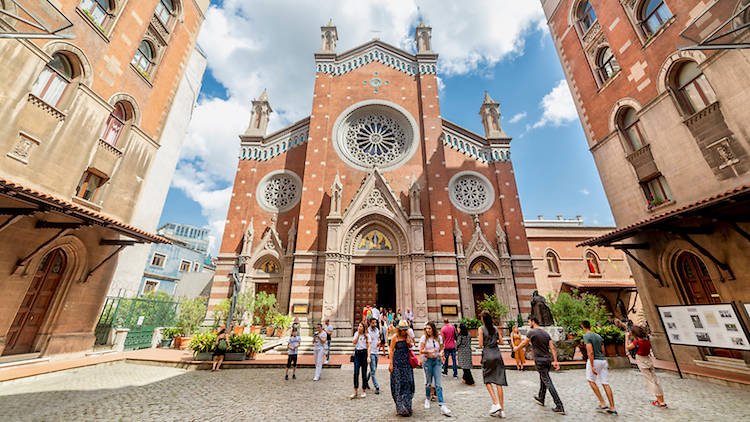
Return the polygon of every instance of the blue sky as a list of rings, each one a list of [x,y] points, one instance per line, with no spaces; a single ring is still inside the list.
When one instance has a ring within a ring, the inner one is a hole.
[[[485,89],[501,104],[504,130],[512,137],[512,156],[524,215],[527,220],[543,214],[546,218],[583,216],[586,223],[592,225],[613,225],[613,219],[579,121],[574,113],[562,70],[550,36],[541,23],[540,12],[532,6],[517,7],[511,2],[500,0],[501,6],[527,20],[512,33],[487,28],[487,42],[476,42],[470,20],[482,18],[482,11],[467,12],[466,29],[454,28],[456,35],[446,38],[438,24],[449,11],[422,7],[420,12],[433,27],[433,47],[442,57],[441,38],[447,51],[442,67],[441,109],[443,117],[479,133],[483,132],[478,112]],[[264,13],[283,24],[300,26],[301,37],[314,33],[323,22],[311,22],[301,11],[300,16],[278,17],[272,9],[278,4],[261,1],[253,9],[238,0],[226,0],[221,8],[211,8],[199,42],[210,59],[199,101],[173,185],[170,190],[161,220],[212,227],[215,236],[219,236],[236,164],[237,136],[248,120],[249,100],[258,95],[260,87],[268,87],[275,113],[272,126],[280,127],[308,114],[312,95],[313,55],[317,41],[309,41],[309,49],[279,39],[273,46],[273,25],[263,33],[263,27],[254,32],[246,26],[256,18],[259,27]],[[359,26],[371,25],[383,39],[396,45],[408,43],[417,17],[412,9],[382,11],[375,0],[369,7],[375,17]],[[342,40],[346,35],[344,28],[357,28],[356,18],[334,17],[339,29],[339,52],[364,42],[368,38]],[[307,67],[279,76],[270,60],[279,60],[288,70],[290,61],[294,60]],[[398,22],[402,22],[401,34],[389,40],[380,27],[387,26],[399,27]],[[268,70],[259,62],[250,71],[245,61],[256,56],[269,63]],[[273,49],[273,55],[263,56],[262,48]],[[465,54],[461,51],[464,43],[470,51]],[[328,13],[346,12],[335,8]],[[287,108],[282,101],[287,96]],[[237,64],[237,69],[226,69]],[[468,41],[460,42],[463,35]]]

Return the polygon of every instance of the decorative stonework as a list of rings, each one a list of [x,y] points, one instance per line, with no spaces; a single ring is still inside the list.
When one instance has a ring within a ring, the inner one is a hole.
[[[381,209],[387,207],[385,199],[379,189],[374,189],[370,194],[362,205],[361,209],[372,208],[379,208]]]
[[[307,142],[309,135],[309,126],[306,125],[302,127],[291,131],[279,133],[279,134],[257,142],[243,142],[240,152],[240,160],[266,161],[276,157]]]
[[[466,171],[457,174],[449,181],[449,191],[451,201],[456,208],[468,214],[479,214],[489,209],[494,201],[494,191],[489,181],[479,173]]]
[[[446,146],[456,150],[467,156],[483,162],[501,162],[510,160],[510,148],[508,144],[494,145],[490,146],[486,142],[484,143],[461,134],[458,132],[445,128],[442,136],[443,144]]]
[[[333,60],[327,59],[320,59],[316,60],[316,70],[320,73],[329,74],[337,76],[345,74],[371,63],[378,62],[399,71],[411,76],[418,74],[437,74],[437,66],[436,62],[430,62],[424,63],[421,58],[419,63],[412,57],[400,54],[396,54],[383,46],[378,44],[373,44],[372,46],[356,54],[342,58],[337,58]]]
[[[297,175],[290,171],[280,171],[270,173],[264,177],[258,186],[256,195],[259,205],[264,209],[271,212],[284,212],[290,210],[299,202],[301,194],[301,180]]]
[[[18,141],[7,155],[27,165],[33,148],[39,145],[39,142],[29,137],[25,136],[21,134]]]

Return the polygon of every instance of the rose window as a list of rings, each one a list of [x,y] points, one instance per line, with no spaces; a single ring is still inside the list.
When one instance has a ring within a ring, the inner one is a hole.
[[[267,175],[261,182],[258,187],[257,198],[260,205],[265,209],[271,211],[286,211],[294,207],[300,199],[300,180],[296,175],[290,172],[279,172]]]
[[[449,184],[450,195],[452,201],[455,206],[466,213],[477,214],[486,211],[491,206],[494,199],[494,192],[492,187],[487,179],[477,173],[469,172],[465,172],[457,175],[452,178]]]

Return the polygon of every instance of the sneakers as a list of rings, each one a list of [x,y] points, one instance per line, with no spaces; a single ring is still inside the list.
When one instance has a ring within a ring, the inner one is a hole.
[[[544,401],[538,397],[536,396],[533,397],[533,398],[536,403],[541,406],[544,406]]]
[[[490,409],[489,414],[491,416],[496,416],[502,409],[499,405],[495,404],[493,404]]]
[[[506,417],[505,413],[503,409],[501,409],[499,413],[499,418],[504,418]]]
[[[288,374],[285,375],[285,380],[289,380]]]
[[[363,391],[361,395],[358,397],[362,398],[366,398],[366,393]]]
[[[329,364],[329,360],[327,359],[323,361],[323,364]]]
[[[659,403],[658,400],[656,400],[650,403],[653,404],[651,405],[662,408],[667,408],[667,404],[665,403]]]
[[[430,401],[429,399],[425,399],[424,406],[425,409],[430,409]]]
[[[296,379],[296,374],[293,374],[292,377],[294,379]]]
[[[352,400],[357,398],[357,394],[355,393],[351,395],[348,397]]]
[[[452,413],[450,409],[445,405],[441,405],[440,408],[441,414],[445,416],[450,417],[452,416]]]
[[[380,390],[379,387],[376,387],[375,392],[376,395],[379,395],[380,394]]]
[[[561,415],[565,415],[566,413],[564,409],[565,408],[560,407],[556,407],[551,410],[556,413]]]

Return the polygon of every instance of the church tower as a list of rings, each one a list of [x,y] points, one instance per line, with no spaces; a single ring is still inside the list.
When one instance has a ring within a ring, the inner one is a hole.
[[[265,133],[271,107],[265,94],[254,101],[250,127],[241,137],[240,158],[209,306],[213,307],[228,295],[228,273],[242,260],[244,289],[276,294],[281,309],[301,318],[304,327],[328,317],[341,335],[350,333],[366,304],[413,312],[417,326],[427,321],[448,318],[454,321],[476,315],[476,302],[490,293],[511,308],[510,318],[528,310],[528,302],[535,285],[510,156],[510,138],[501,130],[499,105],[487,94],[479,112],[486,131],[484,137],[444,119],[441,114],[437,77],[438,57],[432,47],[431,28],[421,22],[415,29],[416,51],[405,51],[376,39],[344,52],[337,52],[338,32],[333,22],[321,27],[321,48],[314,56],[315,81],[310,116],[271,134]]]

